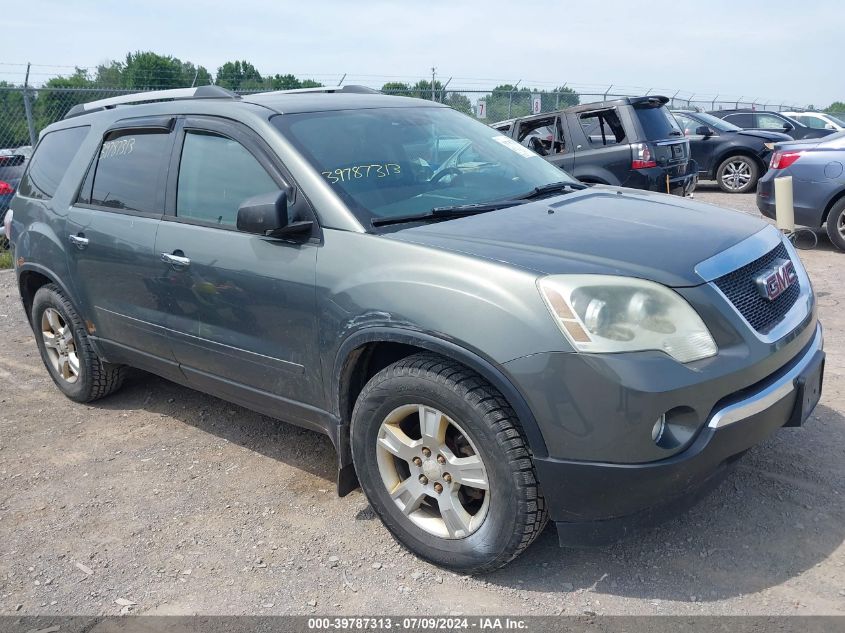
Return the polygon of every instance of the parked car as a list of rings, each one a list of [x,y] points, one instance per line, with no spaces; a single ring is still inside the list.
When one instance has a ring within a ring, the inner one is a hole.
[[[555,112],[518,118],[494,123],[493,127],[534,151],[583,182],[613,185],[684,195],[691,193],[697,180],[697,169],[689,165],[690,157],[689,144],[665,104],[669,98],[658,96],[617,99],[574,106]]]
[[[803,112],[784,112],[783,114],[811,128],[831,130],[834,131],[845,131],[845,120],[843,120],[845,113],[843,113],[839,116],[828,113],[809,111]]]
[[[16,149],[4,149],[0,150],[0,237],[6,231],[2,228],[4,224],[3,220],[7,210],[16,190],[26,166],[28,159],[26,152],[27,148],[20,148]]]
[[[756,199],[758,208],[764,216],[775,218],[774,179],[784,176],[792,176],[794,214],[796,224],[811,227],[820,227],[825,225],[831,241],[838,249],[845,251],[845,174],[842,169],[845,162],[845,131],[824,138],[776,144],[769,171],[759,182]]]
[[[758,130],[745,130],[709,114],[690,111],[672,111],[689,142],[692,157],[698,165],[700,179],[716,180],[722,190],[729,193],[746,193],[754,189],[761,174],[765,173],[772,151],[773,143],[793,140],[789,136],[777,132]]]
[[[550,516],[562,544],[617,538],[625,527],[666,513],[666,503],[687,502],[716,482],[741,455],[780,427],[802,425],[819,399],[823,370],[822,332],[811,283],[790,242],[761,219],[666,195],[599,185],[587,187],[513,140],[442,104],[348,88],[238,96],[217,86],[123,96],[73,107],[64,120],[45,128],[13,203],[12,233],[18,287],[43,361],[57,388],[76,402],[90,402],[116,391],[131,365],[280,419],[329,434],[338,452],[338,491],[342,496],[360,484],[375,512],[398,541],[426,560],[464,573],[490,570],[509,563],[535,539]],[[441,139],[464,139],[451,158],[432,170]]]
[[[743,129],[763,130],[783,132],[793,139],[798,140],[808,138],[819,138],[831,134],[833,130],[817,129],[808,126],[779,112],[759,111],[748,109],[733,109],[729,110],[716,110],[708,113],[729,122]]]

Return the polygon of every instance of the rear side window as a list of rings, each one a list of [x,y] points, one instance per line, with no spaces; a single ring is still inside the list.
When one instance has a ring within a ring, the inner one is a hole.
[[[751,128],[754,126],[753,115],[750,113],[738,113],[725,116],[723,119],[742,128]]]
[[[683,135],[683,134],[674,117],[668,109],[664,106],[652,107],[638,107],[634,106],[634,111],[639,120],[646,138],[644,140],[660,140]]]
[[[226,226],[235,226],[238,208],[245,200],[258,195],[275,191],[280,188],[251,153],[238,142],[215,134],[189,131],[185,134],[178,180],[176,213],[177,217]]]
[[[93,176],[93,183],[89,199],[79,199],[92,204],[116,209],[158,213],[162,212],[164,195],[164,164],[170,157],[170,136],[167,132],[156,130],[123,130],[108,134],[101,148]]]
[[[89,126],[82,126],[54,131],[47,134],[42,138],[29,164],[29,168],[22,179],[19,188],[19,194],[28,198],[48,199],[53,197],[63,176],[80,147],[89,130]]]
[[[579,116],[580,124],[591,145],[596,146],[604,146],[618,144],[625,140],[625,131],[618,113],[615,109],[604,110],[585,113]]]

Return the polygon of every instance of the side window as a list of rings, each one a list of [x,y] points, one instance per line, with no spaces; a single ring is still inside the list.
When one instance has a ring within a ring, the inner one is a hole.
[[[161,213],[164,185],[163,166],[170,157],[170,133],[160,130],[135,130],[113,131],[106,136],[94,168],[90,196],[85,185],[80,196],[80,202],[122,210]]]
[[[580,122],[584,133],[591,145],[596,146],[604,146],[617,144],[625,141],[625,134],[624,129],[618,114],[614,109],[605,110],[585,113],[579,116]]]
[[[757,127],[767,129],[783,129],[787,122],[786,120],[774,115],[768,114],[757,114]]]
[[[216,134],[187,130],[182,150],[177,189],[176,212],[177,217],[197,220],[202,222],[230,226],[236,226],[237,211],[242,202],[257,195],[275,191],[280,188],[251,153],[238,142]]]
[[[750,128],[754,127],[753,115],[750,113],[738,113],[724,116],[724,120],[736,125],[741,128]]]
[[[695,131],[699,125],[696,121],[684,115],[676,113],[674,115],[679,125],[683,131],[685,136],[695,135]]]
[[[564,150],[559,135],[556,134],[557,130],[556,125],[556,116],[538,119],[534,119],[520,124],[518,134],[518,139],[520,143],[541,155],[546,155],[555,154]]]
[[[818,117],[805,115],[803,116],[799,115],[797,116],[792,116],[791,118],[795,119],[801,123],[809,127],[816,129],[825,129],[828,124],[826,121]]]
[[[46,134],[38,145],[35,153],[30,161],[29,166],[19,185],[19,194],[28,198],[48,199],[53,197],[64,174],[91,127],[85,126],[59,130]]]

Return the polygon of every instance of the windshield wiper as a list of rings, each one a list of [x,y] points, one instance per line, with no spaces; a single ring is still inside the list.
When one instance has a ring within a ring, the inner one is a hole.
[[[526,200],[520,199],[508,199],[487,203],[480,203],[438,207],[434,208],[430,212],[393,217],[378,218],[371,220],[372,226],[377,227],[396,224],[444,219],[449,218],[463,217],[523,204]]]
[[[560,181],[536,187],[527,193],[519,197],[519,199],[528,200],[552,193],[563,191],[567,189],[576,190],[582,190],[587,188],[587,185],[579,182]]]

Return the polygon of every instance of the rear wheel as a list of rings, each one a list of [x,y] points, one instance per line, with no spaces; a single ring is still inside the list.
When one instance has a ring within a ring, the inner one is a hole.
[[[748,156],[740,155],[727,157],[719,166],[716,175],[718,184],[723,191],[730,193],[747,193],[755,188],[760,174],[760,168],[756,161]]]
[[[835,203],[828,214],[826,226],[828,235],[832,243],[840,250],[845,251],[845,197]]]
[[[353,458],[360,483],[373,508],[396,539],[420,557],[456,571],[472,573],[498,569],[520,554],[540,533],[547,517],[528,449],[514,412],[496,390],[479,376],[459,364],[432,354],[417,354],[389,366],[370,380],[356,402],[351,427]]]
[[[82,322],[70,302],[55,285],[49,284],[40,288],[34,296],[31,316],[33,329],[42,359],[56,385],[70,399],[80,402],[89,402],[103,397],[118,389],[123,382],[125,367],[103,363],[96,354]]]

